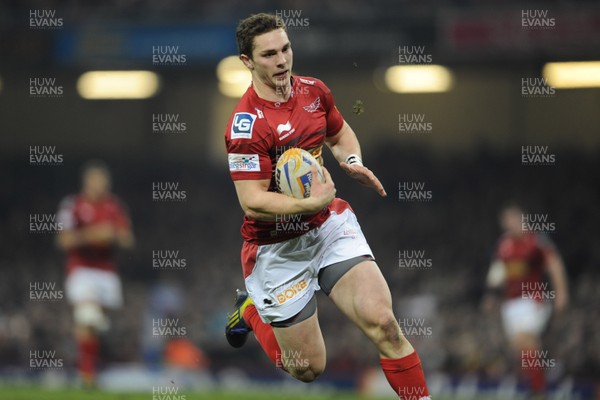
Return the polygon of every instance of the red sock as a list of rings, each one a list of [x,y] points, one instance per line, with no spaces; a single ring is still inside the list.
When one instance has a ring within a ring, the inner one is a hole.
[[[260,318],[255,306],[251,305],[245,309],[243,316],[244,319],[253,330],[256,338],[267,355],[279,369],[281,366],[281,351],[271,325],[264,323]]]
[[[99,352],[99,342],[96,336],[90,336],[84,339],[80,339],[78,342],[79,354],[79,369],[80,373],[88,377],[92,377],[95,375]]]
[[[545,379],[545,375],[544,371],[542,367],[542,361],[535,350],[528,350],[522,353],[522,357],[526,360],[524,364],[527,368],[523,369],[523,374],[528,382],[531,389],[534,393],[543,393],[546,384]]]
[[[380,361],[383,371],[392,389],[399,395],[402,400],[418,400],[424,398],[428,398],[429,394],[426,384],[424,375],[418,354],[415,351],[409,355],[398,359],[387,359],[381,358]]]

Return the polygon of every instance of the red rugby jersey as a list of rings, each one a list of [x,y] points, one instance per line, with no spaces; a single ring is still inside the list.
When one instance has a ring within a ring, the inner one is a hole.
[[[529,298],[538,301],[548,300],[548,292],[547,284],[544,279],[544,274],[548,256],[556,251],[554,246],[550,239],[545,235],[532,232],[528,232],[521,236],[517,237],[505,235],[500,239],[496,252],[496,258],[503,262],[506,274],[505,287],[505,296],[510,299],[513,298]]]
[[[58,220],[62,222],[64,230],[74,230],[100,224],[111,224],[115,229],[130,228],[130,220],[122,204],[117,197],[111,194],[98,201],[92,202],[79,194],[66,197],[60,204],[58,215]],[[88,267],[111,271],[116,271],[115,246],[111,244],[104,245],[97,244],[76,247],[67,251],[67,274],[79,267]]]
[[[274,171],[278,157],[287,149],[297,147],[309,151],[322,164],[322,147],[326,137],[338,134],[345,120],[335,106],[332,93],[324,83],[314,78],[293,76],[290,97],[287,102],[273,102],[260,98],[251,85],[238,103],[228,123],[225,134],[225,139],[230,173],[233,180],[271,180],[269,191],[277,191],[274,179]],[[293,238],[321,225],[328,217],[332,209],[343,209],[349,207],[343,200],[336,199],[330,205],[315,215],[303,215],[299,222],[310,228],[299,231],[277,229],[277,224],[273,221],[260,221],[245,217],[241,230],[244,240],[259,244],[273,243]]]

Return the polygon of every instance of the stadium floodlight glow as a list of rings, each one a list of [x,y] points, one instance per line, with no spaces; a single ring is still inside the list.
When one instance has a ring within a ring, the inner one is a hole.
[[[219,80],[219,88],[222,94],[228,97],[239,98],[244,94],[251,82],[251,73],[237,56],[229,56],[221,60],[217,66],[216,74]]]
[[[554,62],[546,63],[543,69],[542,73],[547,82],[547,85],[557,89],[582,88],[593,88],[600,87],[600,61],[583,61],[579,62]]]
[[[123,70],[121,71],[90,71],[83,74],[79,77],[77,84],[77,89],[80,96],[86,99],[144,99],[152,97],[157,93],[160,84],[158,75],[152,71],[130,70]]]
[[[385,73],[384,78],[387,88],[392,91],[398,93],[423,93],[446,92],[452,87],[453,82],[453,78],[449,69],[440,65],[397,65],[388,68]]]

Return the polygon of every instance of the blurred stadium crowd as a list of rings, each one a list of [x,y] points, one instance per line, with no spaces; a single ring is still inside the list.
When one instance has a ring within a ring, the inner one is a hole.
[[[364,158],[385,184],[390,197],[383,200],[352,182],[326,158],[338,188],[338,195],[352,204],[393,293],[398,318],[422,318],[428,333],[410,337],[420,350],[425,369],[454,375],[477,374],[494,380],[511,371],[498,315],[483,315],[479,307],[491,251],[500,232],[496,222],[497,211],[504,202],[514,198],[533,210],[548,214],[557,227],[551,236],[564,258],[570,280],[571,304],[567,314],[555,317],[545,335],[544,347],[557,362],[551,380],[569,376],[588,383],[600,372],[600,310],[598,269],[600,251],[591,245],[599,242],[600,204],[600,159],[566,151],[557,154],[556,166],[521,166],[518,151],[502,153],[483,148],[469,156],[435,157],[422,149],[387,145],[368,149]],[[114,315],[112,331],[107,339],[111,353],[103,355],[106,362],[160,363],[163,351],[147,338],[152,335],[146,319],[151,315],[176,315],[187,329],[186,337],[204,351],[212,372],[235,365],[256,376],[275,373],[255,342],[240,352],[228,347],[223,335],[225,312],[231,306],[234,288],[243,286],[239,258],[241,213],[225,165],[219,169],[199,161],[191,165],[146,159],[121,160],[106,158],[113,174],[114,190],[129,207],[137,242],[135,250],[120,255],[120,269],[124,281],[125,307]],[[28,215],[35,212],[54,213],[62,197],[79,189],[78,167],[84,160],[67,158],[63,165],[46,167],[30,166],[17,159],[4,163],[1,186],[12,190],[0,197],[3,250],[0,256],[5,278],[0,283],[0,369],[5,372],[26,370],[30,348],[56,349],[69,366],[75,352],[69,330],[71,317],[66,300],[34,301],[28,297],[31,282],[55,282],[60,289],[64,283],[64,258],[54,245],[55,235],[28,232]],[[322,294],[319,298],[320,319],[328,351],[328,375],[357,379],[364,369],[377,363],[376,354],[362,336]],[[433,194],[430,202],[399,202],[397,192],[399,175],[425,182]],[[155,202],[151,196],[152,181],[177,180],[188,193],[184,202]],[[152,264],[153,250],[176,250],[187,262],[184,268],[156,270]],[[423,251],[432,261],[430,269],[400,269],[398,255],[403,250]]]

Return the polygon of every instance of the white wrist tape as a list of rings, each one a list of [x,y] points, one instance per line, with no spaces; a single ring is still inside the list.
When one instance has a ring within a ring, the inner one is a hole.
[[[351,154],[346,157],[345,162],[347,164],[357,164],[361,166],[364,166],[362,160],[358,155],[354,154]]]

